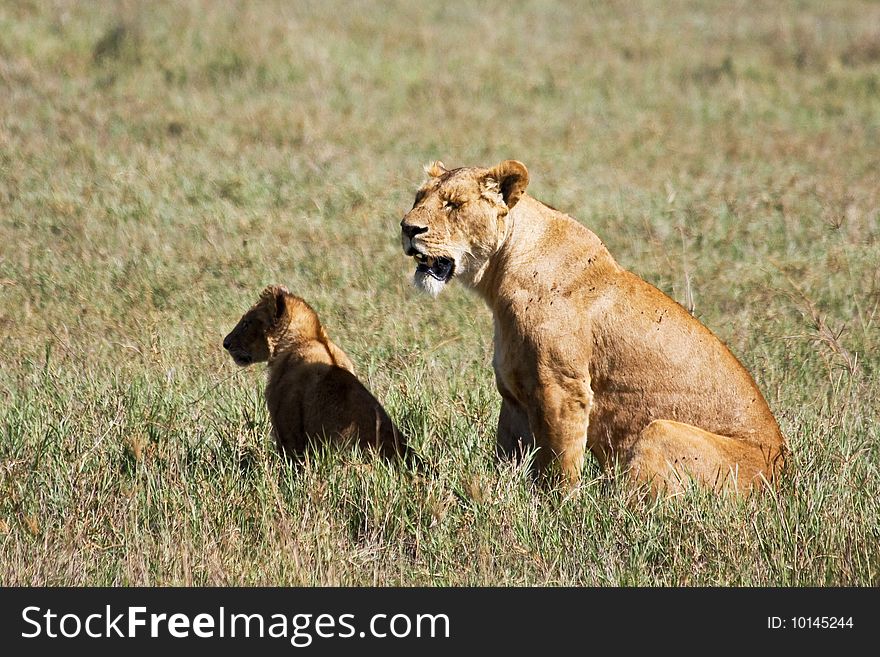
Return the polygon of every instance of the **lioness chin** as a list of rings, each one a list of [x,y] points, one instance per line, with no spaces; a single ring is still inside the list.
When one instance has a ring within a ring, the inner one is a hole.
[[[776,478],[786,452],[785,440],[765,400],[749,373],[715,335],[667,295],[617,264],[598,237],[574,219],[537,201],[525,192],[530,177],[524,164],[509,159],[492,168],[467,167],[448,170],[438,161],[427,169],[428,177],[416,194],[414,205],[401,222],[403,251],[416,260],[415,284],[435,296],[454,278],[477,292],[489,306],[494,318],[494,372],[502,400],[496,443],[498,455],[516,455],[537,447],[534,465],[539,474],[557,470],[571,486],[579,479],[587,448],[604,468],[622,465],[637,482],[649,483],[652,490],[674,492],[693,480],[720,489],[728,485],[743,491]]]
[[[406,441],[380,404],[354,374],[354,367],[346,354],[329,339],[314,310],[302,299],[281,286],[269,286],[263,290],[257,303],[248,310],[224,340],[223,345],[237,365],[244,366],[259,362],[268,362],[268,381],[265,394],[277,447],[282,454],[291,458],[301,456],[308,444],[327,440],[340,443],[356,442],[385,456],[398,455],[411,458]]]

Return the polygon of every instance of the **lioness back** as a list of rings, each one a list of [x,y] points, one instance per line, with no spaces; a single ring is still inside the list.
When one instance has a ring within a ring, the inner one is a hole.
[[[749,373],[723,342],[679,304],[656,288],[629,272],[621,271],[615,285],[609,286],[604,311],[595,315],[592,334],[596,346],[591,361],[591,376],[594,399],[590,422],[608,432],[619,434],[636,426],[645,427],[653,420],[667,419],[694,425],[711,432],[759,444],[782,445],[784,439],[766,401]]]

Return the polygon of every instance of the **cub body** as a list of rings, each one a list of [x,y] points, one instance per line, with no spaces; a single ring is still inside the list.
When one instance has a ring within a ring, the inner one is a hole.
[[[329,339],[314,310],[302,299],[280,286],[269,286],[262,293],[258,302],[245,313],[237,325],[224,340],[224,346],[238,366],[246,366],[258,362],[268,362],[268,379],[265,395],[277,447],[286,457],[300,456],[310,442],[355,443],[377,451],[384,456],[407,455],[406,441],[380,404],[354,374],[354,368],[348,356]]]

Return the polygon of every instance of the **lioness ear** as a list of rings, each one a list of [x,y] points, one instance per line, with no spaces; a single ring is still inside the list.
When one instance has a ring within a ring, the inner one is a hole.
[[[433,178],[437,178],[443,175],[448,172],[444,165],[441,161],[437,160],[430,164],[425,166],[425,171],[428,176]]]
[[[516,160],[506,160],[489,170],[488,177],[497,182],[504,201],[508,208],[512,208],[519,201],[527,186],[529,181],[529,175],[525,165]]]

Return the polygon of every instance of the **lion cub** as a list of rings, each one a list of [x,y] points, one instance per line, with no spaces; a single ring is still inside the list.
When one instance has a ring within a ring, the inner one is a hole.
[[[290,293],[285,287],[272,285],[264,289],[257,303],[248,310],[222,344],[239,367],[258,362],[268,362],[268,382],[265,393],[277,447],[287,457],[299,457],[310,442],[328,440],[335,443],[357,442],[387,457],[394,455],[409,456],[406,441],[380,404],[354,374],[354,367],[346,354],[329,339],[315,311],[301,298]]]

